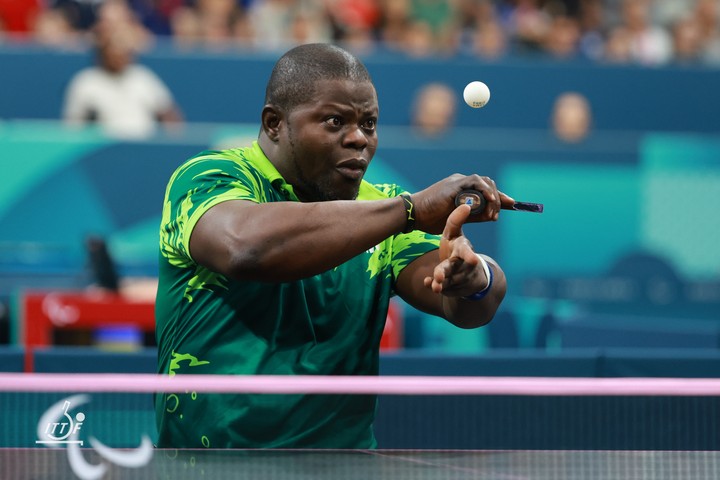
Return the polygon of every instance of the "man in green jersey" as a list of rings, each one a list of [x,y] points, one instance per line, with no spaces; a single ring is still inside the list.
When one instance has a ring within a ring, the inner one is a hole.
[[[390,297],[396,294],[417,309],[442,317],[462,328],[475,328],[490,322],[506,292],[504,273],[492,259],[476,254],[460,228],[466,222],[496,221],[502,206],[512,206],[513,199],[499,191],[492,179],[476,175],[454,175],[411,195],[395,185],[371,185],[362,178],[377,148],[378,101],[374,85],[364,65],[349,52],[328,44],[308,44],[291,49],[276,62],[267,86],[258,140],[248,147],[201,153],[182,164],[171,177],[166,191],[160,235],[160,267],[156,311],[160,374],[377,375],[379,348]],[[375,396],[345,395],[223,395],[190,392],[156,395],[158,447],[209,448],[371,448],[376,446],[372,428],[376,402]],[[468,205],[454,206],[455,196],[463,189],[481,190],[488,204],[483,212],[472,214]]]

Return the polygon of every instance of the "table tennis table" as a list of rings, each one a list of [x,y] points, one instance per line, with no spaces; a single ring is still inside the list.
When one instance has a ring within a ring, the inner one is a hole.
[[[288,480],[363,480],[372,479],[405,480],[451,480],[472,479],[503,480],[713,480],[720,478],[720,452],[696,451],[576,451],[540,450],[518,451],[436,450],[174,450],[157,449],[147,464],[133,468],[121,467],[108,462],[91,449],[83,449],[82,454],[88,463],[96,466],[105,463],[108,469],[98,478],[119,479],[168,479],[177,480],[207,478],[217,479]],[[0,472],[4,480],[82,479],[70,466],[65,449],[28,448],[0,450]]]

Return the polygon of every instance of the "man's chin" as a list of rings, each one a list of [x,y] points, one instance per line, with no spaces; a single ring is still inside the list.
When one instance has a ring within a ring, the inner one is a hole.
[[[347,184],[343,185],[338,188],[327,189],[322,189],[320,192],[320,196],[324,201],[333,200],[356,200],[359,194],[360,182],[359,180],[356,184],[349,185]]]
[[[295,187],[296,194],[303,201],[325,201],[348,200],[357,200],[362,179],[355,182],[328,183],[314,184],[305,183],[304,188]]]
[[[344,200],[356,200],[359,194],[359,185],[355,188],[345,196]]]

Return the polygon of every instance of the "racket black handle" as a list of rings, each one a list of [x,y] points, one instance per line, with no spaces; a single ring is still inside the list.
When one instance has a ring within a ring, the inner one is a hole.
[[[544,204],[527,202],[515,202],[511,210],[531,212],[534,213],[543,213],[544,209]]]
[[[470,190],[463,190],[458,193],[455,198],[455,205],[458,206],[462,204],[470,205],[471,209],[471,214],[476,214],[481,212],[485,209],[486,201],[481,191],[469,189]]]
[[[467,204],[471,206],[471,214],[476,214],[482,212],[486,205],[486,201],[481,191],[469,189],[471,190],[463,190],[458,193],[455,198],[455,205]],[[521,202],[515,202],[512,207],[503,207],[503,209],[519,211],[523,211],[537,213],[542,213],[544,210],[544,205],[539,203]]]

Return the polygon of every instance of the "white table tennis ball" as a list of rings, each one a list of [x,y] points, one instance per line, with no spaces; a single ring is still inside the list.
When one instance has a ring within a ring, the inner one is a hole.
[[[478,81],[473,81],[466,86],[463,92],[463,98],[468,105],[473,108],[480,108],[486,105],[490,98],[490,91],[485,83]]]

